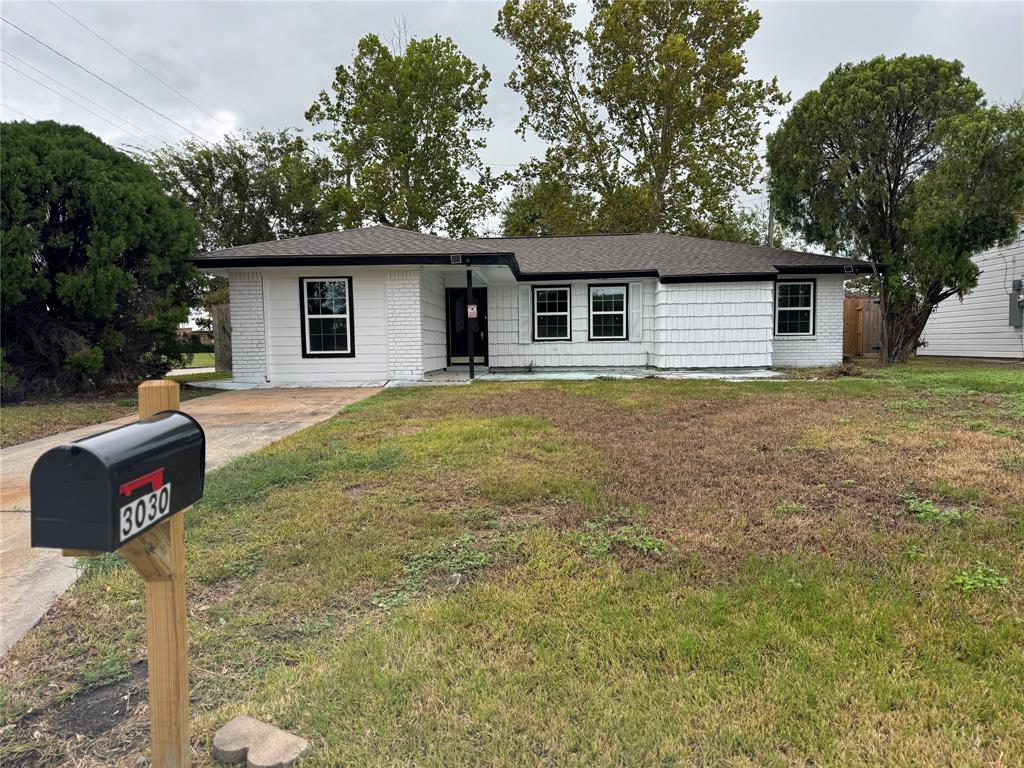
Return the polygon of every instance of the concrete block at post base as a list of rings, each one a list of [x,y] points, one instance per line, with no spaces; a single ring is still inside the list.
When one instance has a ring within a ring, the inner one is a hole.
[[[274,726],[240,714],[217,731],[213,739],[212,754],[217,761],[229,764],[245,764],[250,768],[288,768],[294,765],[309,748],[309,743],[304,739]]]

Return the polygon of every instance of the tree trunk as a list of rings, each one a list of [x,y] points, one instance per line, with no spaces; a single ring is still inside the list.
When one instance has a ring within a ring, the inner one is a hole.
[[[213,329],[215,370],[219,372],[230,372],[232,368],[230,305],[226,303],[211,306],[210,311]]]
[[[882,344],[880,359],[887,363],[904,363],[915,352],[920,343],[919,339],[932,312],[931,305],[913,307],[905,309],[895,309],[888,302],[883,302],[883,321]]]

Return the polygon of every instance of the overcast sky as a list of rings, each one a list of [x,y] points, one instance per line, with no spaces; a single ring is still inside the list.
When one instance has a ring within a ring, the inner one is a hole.
[[[51,119],[82,125],[112,144],[175,141],[187,135],[183,127],[211,140],[234,128],[306,127],[303,114],[320,90],[330,85],[336,65],[350,62],[358,38],[370,32],[389,38],[397,18],[404,17],[411,36],[449,35],[471,59],[487,66],[492,76],[488,108],[494,124],[483,159],[500,171],[540,153],[541,145],[514,134],[522,110],[521,98],[503,85],[514,63],[513,50],[493,33],[499,2],[288,2],[58,2],[3,2],[2,17],[132,96],[136,101],[103,83],[5,22],[0,33],[3,61],[0,95],[2,119]],[[760,78],[778,77],[781,88],[796,98],[815,86],[838,64],[885,54],[927,54],[964,61],[967,72],[995,102],[1024,98],[1024,2],[795,2],[778,0],[753,4],[762,14],[761,28],[747,46],[750,74]],[[132,63],[62,12],[62,8],[188,98],[194,105]],[[47,90],[41,83],[80,102],[78,106]]]

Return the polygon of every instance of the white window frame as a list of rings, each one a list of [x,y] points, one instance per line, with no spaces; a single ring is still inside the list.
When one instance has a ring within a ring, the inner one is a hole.
[[[571,310],[571,286],[533,286],[532,295],[533,325],[533,340],[537,342],[560,341],[571,341],[572,335]],[[537,308],[537,291],[560,291],[565,293],[566,299],[566,310],[558,312],[539,312]],[[548,317],[553,316],[558,317],[563,315],[566,319],[566,335],[557,337],[539,337],[539,318],[542,316]]]
[[[781,280],[776,282],[775,301],[775,335],[805,337],[814,336],[816,320],[815,314],[816,300],[816,282],[812,279],[805,280]],[[780,293],[779,288],[783,285],[810,285],[809,305],[807,306],[781,308],[779,303]],[[808,332],[784,332],[779,330],[780,313],[788,311],[805,311],[809,311],[810,320]]]
[[[596,341],[619,340],[628,340],[628,284],[595,284],[588,286],[589,316],[589,338]],[[605,310],[595,311],[593,308],[594,290],[618,289],[622,291],[623,301],[623,310]],[[622,325],[623,331],[622,335],[608,336],[598,336],[594,334],[594,319],[595,315],[621,315],[623,321]]]
[[[352,278],[345,276],[336,277],[322,277],[300,278],[300,293],[303,329],[303,357],[354,357],[354,338],[352,296]],[[346,313],[328,314],[309,314],[308,309],[308,286],[316,283],[341,283],[345,286]],[[311,323],[312,319],[345,319],[347,331],[346,350],[311,350]]]

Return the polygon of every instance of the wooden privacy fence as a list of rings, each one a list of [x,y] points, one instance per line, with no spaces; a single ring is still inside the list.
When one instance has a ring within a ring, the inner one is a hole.
[[[844,299],[843,324],[843,356],[848,357],[877,356],[880,350],[881,330],[881,314],[879,302],[875,299],[860,297],[848,297]]]

